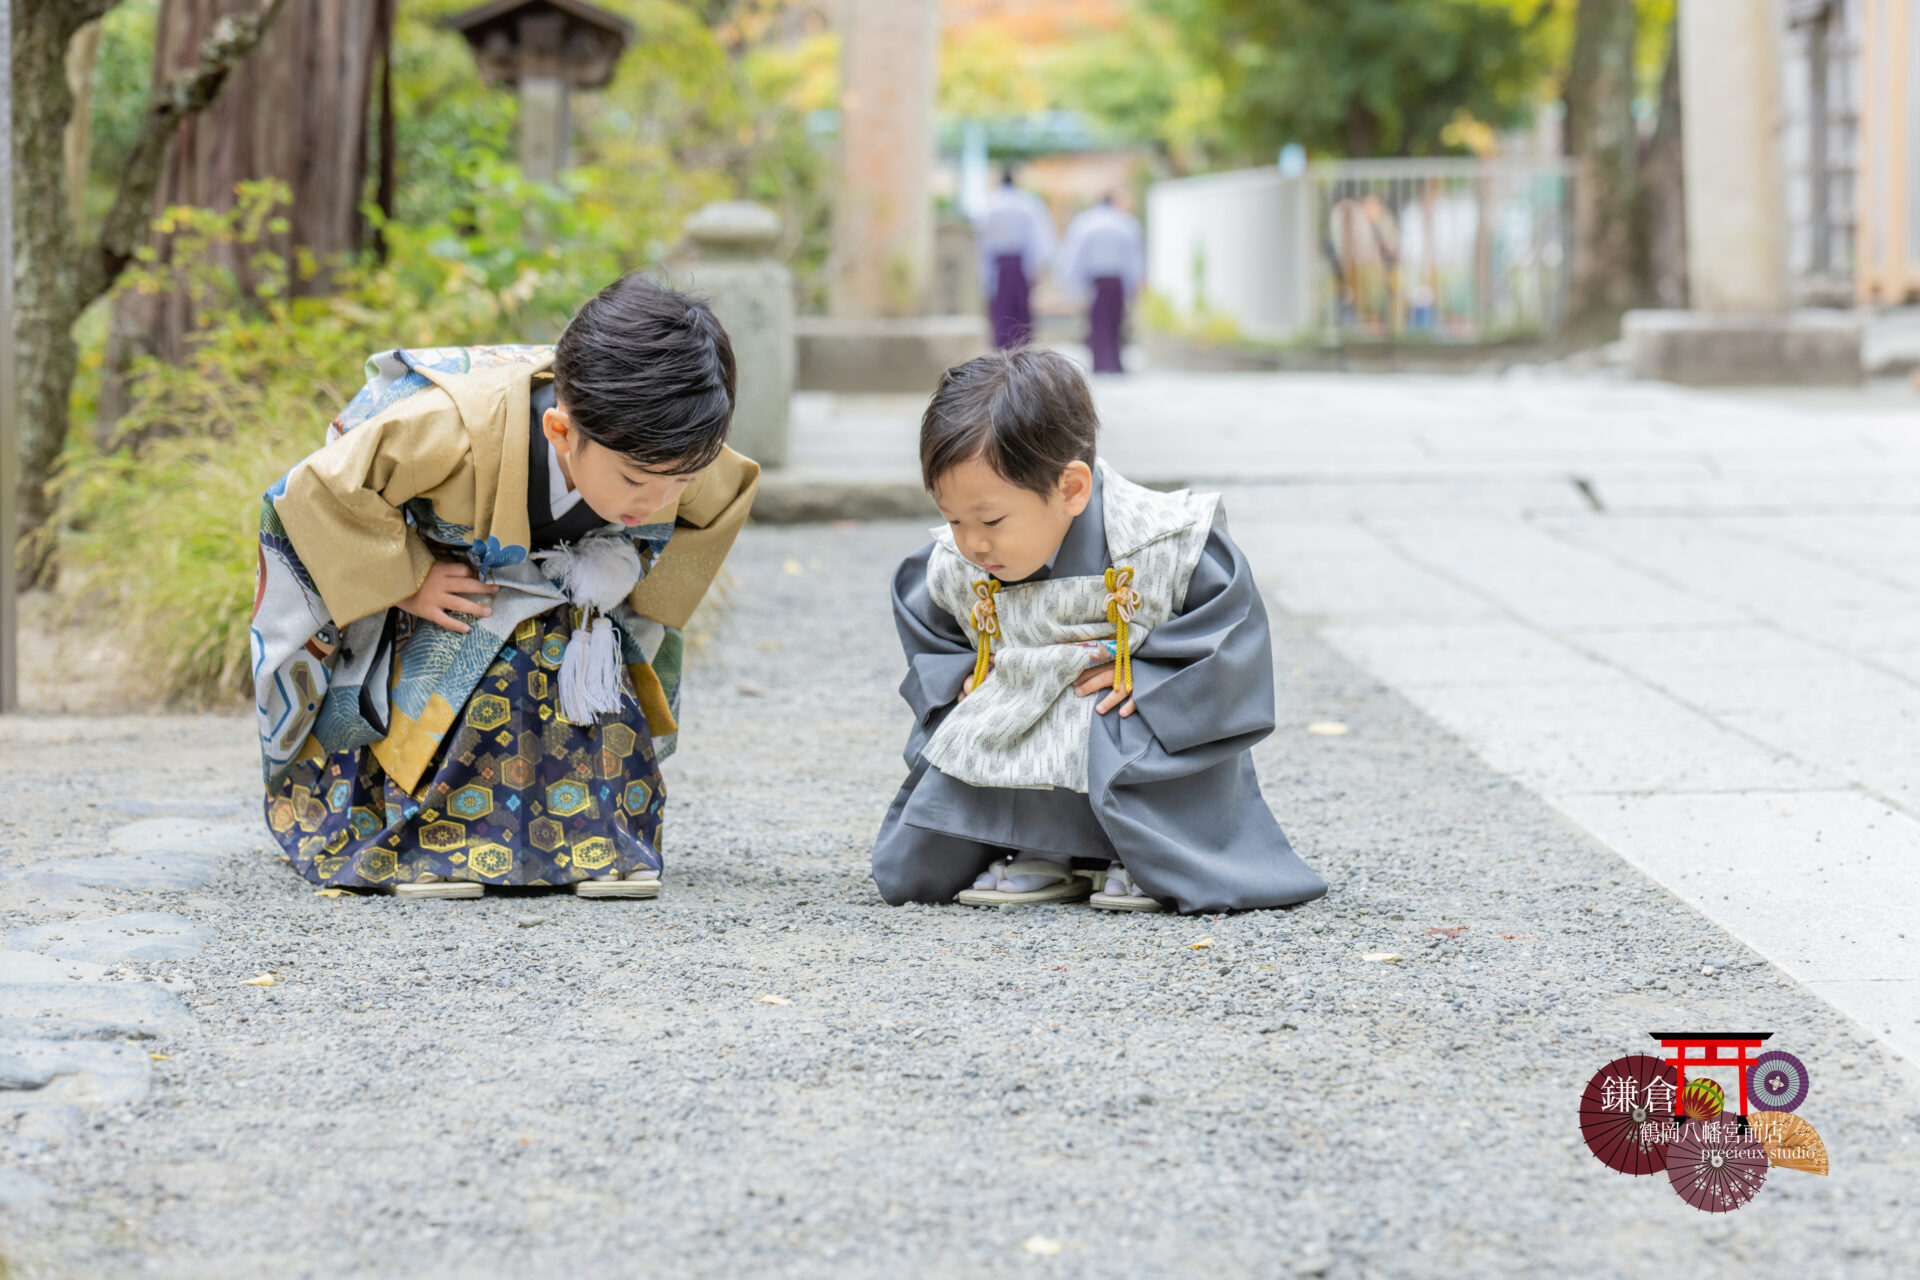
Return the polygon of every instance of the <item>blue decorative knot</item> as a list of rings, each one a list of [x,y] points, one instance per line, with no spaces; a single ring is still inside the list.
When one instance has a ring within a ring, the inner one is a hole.
[[[526,548],[515,545],[504,545],[496,538],[490,535],[471,543],[467,552],[468,557],[478,570],[482,581],[491,582],[493,571],[522,563],[526,557]]]

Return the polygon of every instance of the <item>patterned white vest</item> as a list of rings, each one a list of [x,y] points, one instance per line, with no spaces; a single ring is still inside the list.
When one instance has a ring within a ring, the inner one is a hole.
[[[993,597],[1001,635],[992,642],[993,667],[988,677],[954,708],[923,749],[922,756],[948,776],[974,786],[1087,790],[1091,704],[1072,693],[1072,682],[1091,664],[1083,642],[1114,639],[1117,627],[1106,616],[1110,593],[1103,576],[1080,576],[1006,585]],[[1099,460],[1107,554],[1115,569],[1131,568],[1138,601],[1129,629],[1129,652],[1183,605],[1189,582],[1207,541],[1219,494],[1160,493],[1130,483]],[[932,529],[935,546],[928,565],[928,592],[973,637],[974,584],[989,577],[959,554],[950,527]]]

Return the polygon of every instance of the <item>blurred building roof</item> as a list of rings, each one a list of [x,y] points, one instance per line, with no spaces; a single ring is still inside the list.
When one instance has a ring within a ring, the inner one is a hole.
[[[582,0],[496,0],[447,17],[443,25],[463,35],[468,41],[484,78],[491,84],[515,87],[520,73],[519,49],[530,24],[559,27],[559,56],[571,87],[583,89],[602,89],[610,80],[619,57],[635,34],[634,25],[622,16]]]

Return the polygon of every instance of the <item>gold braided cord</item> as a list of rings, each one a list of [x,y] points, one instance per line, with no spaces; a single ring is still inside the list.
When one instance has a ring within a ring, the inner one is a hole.
[[[1115,689],[1130,694],[1133,688],[1129,635],[1129,625],[1141,603],[1141,598],[1132,585],[1134,571],[1132,567],[1114,568],[1105,569],[1105,584],[1109,593],[1106,605],[1106,619],[1115,626]]]
[[[976,600],[970,614],[976,633],[977,655],[972,685],[976,690],[987,677],[990,665],[990,644],[992,639],[999,638],[1001,634],[994,597],[1000,590],[1002,584],[990,577],[974,581],[971,587]]]

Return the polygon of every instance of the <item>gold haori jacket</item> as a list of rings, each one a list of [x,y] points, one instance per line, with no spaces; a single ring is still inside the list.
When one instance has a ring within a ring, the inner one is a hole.
[[[975,636],[982,650],[974,690],[950,712],[922,749],[923,758],[946,775],[975,787],[1088,789],[1089,714],[1071,689],[1090,662],[1089,644],[1105,643],[1115,661],[1117,686],[1130,687],[1130,656],[1155,628],[1179,611],[1212,527],[1219,494],[1160,493],[1131,483],[1098,459],[1109,567],[1103,577],[1070,576],[1003,585],[964,559],[948,526],[935,527],[927,571],[928,595]]]
[[[327,429],[327,443],[274,483],[263,498],[251,646],[264,777],[271,787],[296,760],[369,745],[390,779],[412,792],[486,670],[521,624],[567,601],[531,560],[527,488],[532,389],[551,376],[551,346],[494,346],[387,351],[368,358],[368,382]],[[626,601],[611,611],[638,699],[663,759],[675,747],[684,626],[717,574],[751,506],[760,473],[757,464],[728,448],[651,524],[621,530],[637,544],[643,572]],[[465,635],[402,614],[395,606],[418,590],[436,558],[465,558],[502,589]],[[396,632],[410,623],[410,637],[396,645]]]

